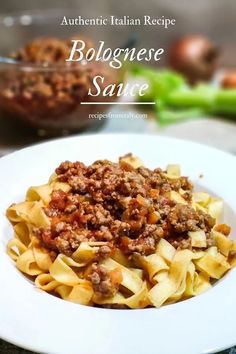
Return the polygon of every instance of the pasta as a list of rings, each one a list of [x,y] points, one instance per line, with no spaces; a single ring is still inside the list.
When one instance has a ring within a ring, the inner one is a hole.
[[[129,153],[116,163],[105,160],[97,161],[88,167],[80,162],[73,163],[66,161],[59,166],[46,184],[29,188],[24,202],[13,204],[8,208],[6,214],[13,227],[14,237],[8,242],[7,251],[19,270],[33,279],[37,288],[60,297],[65,300],[84,305],[131,309],[150,307],[158,307],[195,296],[209,289],[215,281],[219,279],[236,264],[236,244],[228,237],[231,229],[228,225],[219,223],[223,202],[205,192],[193,192],[191,184],[186,177],[181,176],[180,165],[168,165],[166,170],[156,169],[152,171],[143,166],[141,161]]]

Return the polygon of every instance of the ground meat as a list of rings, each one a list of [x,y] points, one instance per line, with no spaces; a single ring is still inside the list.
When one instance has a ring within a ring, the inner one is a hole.
[[[173,246],[177,249],[192,249],[191,243],[191,239],[187,237],[177,236],[179,237],[173,238],[168,238],[168,240],[172,245]]]
[[[147,255],[151,254],[155,252],[156,245],[157,243],[153,237],[147,237],[143,239],[139,238],[135,240],[130,240],[127,247],[124,247],[124,252],[127,254],[132,254],[133,252],[137,252],[142,255]]]
[[[64,63],[65,59],[68,58],[71,50],[71,40],[65,40],[57,38],[47,37],[49,38],[39,38],[29,43],[23,48],[11,55],[17,60],[32,63],[57,63],[59,62]],[[89,48],[93,44],[87,40],[86,44]]]
[[[69,58],[72,46],[72,39],[78,40],[82,39],[85,43],[84,53],[94,46],[91,41],[80,36],[66,39],[49,37],[36,38],[14,53],[10,54],[14,59],[26,66],[36,65],[39,69],[35,70],[6,70],[1,72],[1,76],[4,84],[0,91],[0,104],[2,109],[18,118],[22,119],[35,126],[43,128],[66,129],[70,128],[73,129],[87,125],[92,124],[88,118],[88,113],[96,113],[96,107],[81,107],[80,102],[82,101],[101,100],[100,97],[94,97],[88,96],[89,88],[94,92],[93,78],[100,74],[105,79],[101,86],[101,91],[110,83],[118,83],[120,79],[118,73],[111,69],[106,63],[98,62],[91,60],[88,65],[83,65],[75,61],[65,61]],[[114,99],[111,96],[102,97],[103,101],[109,101]]]
[[[71,236],[69,232],[63,232],[62,234],[55,239],[55,245],[60,253],[62,253],[69,256],[71,255],[71,252],[72,248],[70,244],[70,238]],[[79,242],[78,245],[79,247]]]
[[[147,224],[144,228],[144,229],[140,234],[138,238],[134,239],[123,238],[123,243],[122,243],[124,251],[126,254],[130,254],[134,252],[137,252],[142,255],[148,255],[155,252],[156,247],[157,243],[161,237],[163,237],[164,233],[162,227],[158,227],[157,225],[151,225]]]
[[[188,231],[205,230],[208,244],[213,242],[210,237],[210,232],[216,221],[209,215],[200,211],[195,211],[191,206],[192,186],[186,177],[182,177],[174,179],[169,179],[164,171],[159,168],[153,171],[143,167],[135,168],[120,160],[118,164],[105,160],[99,160],[88,166],[80,162],[73,163],[68,161],[63,162],[56,170],[57,180],[70,184],[71,190],[67,193],[60,190],[52,191],[51,200],[45,211],[51,221],[51,229],[40,229],[35,233],[45,246],[56,252],[64,253],[69,256],[77,249],[82,241],[103,242],[97,253],[97,260],[107,258],[114,248],[120,248],[128,255],[135,253],[142,255],[148,255],[155,252],[156,246],[160,238],[165,237],[177,248],[191,248],[188,236]],[[179,204],[170,199],[170,190],[183,191],[187,205]],[[229,231],[222,227],[221,229],[226,233]]]
[[[116,220],[112,223],[111,228],[111,232],[113,236],[113,237],[118,238],[124,235],[129,235],[130,231],[131,228],[129,223],[118,220]]]
[[[104,246],[99,247],[97,254],[98,254],[98,259],[105,258],[109,257],[112,251],[112,250],[108,245],[104,245]]]
[[[188,191],[191,192],[193,187],[192,186],[187,177],[181,177],[174,179],[169,179],[163,172],[160,168],[158,168],[148,175],[146,183],[148,183],[152,188],[156,189],[160,189],[161,193],[165,193],[170,191],[173,190],[178,191],[181,187],[184,191]]]
[[[199,229],[198,225],[199,223],[199,216],[197,212],[191,207],[187,205],[181,204],[177,204],[176,206],[172,208],[167,217],[167,220],[170,226],[171,231],[173,231],[177,233],[183,233],[189,231],[195,231]]]
[[[57,234],[59,235],[55,237],[52,242],[53,248],[54,249],[56,248],[59,252],[69,256],[78,248],[81,242],[85,242],[89,240],[90,239],[91,241],[91,236],[92,236],[90,231],[85,229],[79,229],[75,232],[70,230],[63,231],[65,230],[63,230]],[[42,234],[42,238],[45,244],[45,240],[43,235]]]
[[[167,240],[177,249],[188,249],[192,250],[191,239],[185,235],[176,235],[173,237],[167,237]],[[207,233],[206,236],[206,246],[207,248],[216,245],[215,241],[212,236],[211,233]]]
[[[92,271],[90,275],[89,274],[89,278],[91,281],[95,294],[102,297],[103,298],[108,298],[114,296],[118,290],[119,285],[118,283],[114,283],[112,280],[111,274],[109,272],[105,267],[101,265],[93,264],[92,267]]]
[[[138,168],[138,172],[145,178],[149,177],[152,173],[151,170],[150,170],[147,168],[142,166]]]
[[[90,221],[92,225],[95,225],[96,227],[110,225],[112,220],[110,213],[110,212],[103,208],[103,206],[99,204],[95,204],[91,210],[93,217]]]
[[[64,163],[63,161],[55,171],[57,175],[61,176],[60,178],[63,182],[63,178],[65,182],[69,177],[73,175],[78,175],[83,174],[84,171],[86,171],[86,166],[81,162],[77,162],[73,163],[69,161],[65,161]]]
[[[199,218],[199,227],[205,231],[205,232],[209,232],[215,224],[216,220],[208,214],[201,211],[198,212]]]
[[[51,195],[51,198],[50,205],[53,209],[64,210],[66,205],[67,194],[61,190],[54,190]]]
[[[212,237],[210,231],[214,225],[215,221],[210,215],[205,213],[201,211],[197,212],[191,206],[180,204],[176,204],[171,210],[167,217],[168,233],[166,237],[173,246],[178,249],[192,249],[191,245],[191,241],[188,235],[188,231],[194,231],[201,230],[205,231],[207,240],[207,247],[215,245],[214,239]]]
[[[113,236],[111,232],[107,226],[103,226],[103,224],[97,232],[96,230],[95,237],[96,239],[100,241],[111,241],[113,238]]]

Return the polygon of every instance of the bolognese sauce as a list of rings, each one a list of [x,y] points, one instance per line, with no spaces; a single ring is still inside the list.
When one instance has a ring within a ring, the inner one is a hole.
[[[71,189],[68,193],[61,190],[52,191],[50,204],[45,208],[45,212],[51,221],[51,227],[47,229],[40,228],[35,230],[36,235],[40,238],[44,246],[58,253],[62,253],[69,256],[78,248],[81,242],[90,241],[105,241],[104,245],[99,248],[98,258],[107,257],[117,248],[121,249],[126,255],[131,256],[135,253],[146,255],[153,253],[160,238],[165,238],[177,249],[192,248],[188,233],[190,231],[204,230],[207,236],[207,246],[214,244],[209,232],[216,222],[209,214],[196,210],[191,206],[192,190],[193,186],[185,176],[173,179],[168,178],[167,173],[159,168],[153,170],[143,167],[134,168],[121,158],[119,163],[113,163],[107,160],[99,160],[88,166],[80,162],[73,163],[68,161],[63,162],[55,171],[59,181],[68,183]],[[180,204],[171,198],[170,191],[180,191],[187,204]]]

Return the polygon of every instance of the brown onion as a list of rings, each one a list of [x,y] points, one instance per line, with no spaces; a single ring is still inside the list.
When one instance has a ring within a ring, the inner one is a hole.
[[[194,83],[198,81],[204,81],[209,80],[212,76],[216,68],[217,64],[217,60],[219,52],[215,45],[209,40],[203,36],[199,35],[192,35],[190,36],[186,36],[180,39],[174,43],[171,47],[169,51],[169,63],[172,68],[186,76],[190,83]]]

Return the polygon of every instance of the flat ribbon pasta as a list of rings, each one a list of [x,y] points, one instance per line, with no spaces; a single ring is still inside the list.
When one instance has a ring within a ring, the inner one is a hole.
[[[149,275],[149,279],[152,283],[154,281],[155,283],[155,275],[161,271],[170,269],[166,262],[161,256],[156,253],[145,257],[141,257],[140,261],[142,266],[147,272]]]
[[[65,284],[71,286],[77,285],[81,280],[72,268],[73,267],[81,267],[85,265],[76,262],[71,258],[61,254],[59,254],[56,259],[50,267],[49,270],[50,274],[54,279],[63,284]]]
[[[176,250],[168,241],[164,239],[160,239],[160,240],[157,246],[156,253],[164,259],[167,263],[171,263],[174,256],[176,252]]]
[[[41,202],[37,201],[32,201],[34,202],[25,202],[17,204],[13,204],[12,206],[8,208],[7,212],[7,216],[10,221],[14,223],[20,222],[23,221],[32,225],[40,227],[48,227],[50,226],[50,222],[44,211],[43,211]]]
[[[159,307],[170,297],[178,290],[182,282],[186,276],[187,270],[190,262],[192,258],[192,252],[188,250],[182,250],[175,253],[175,254],[169,270],[169,275],[167,279],[160,283],[157,283],[149,292],[149,298],[151,302],[155,307]]]
[[[48,271],[50,268],[52,264],[52,262],[50,256],[47,251],[48,250],[41,248],[43,247],[33,247],[33,252],[35,260],[39,268],[43,270],[44,271]]]
[[[97,252],[99,249],[98,245],[99,246],[101,246],[106,244],[106,242],[99,242],[95,243],[89,242],[91,243],[85,242],[81,242],[81,243],[77,249],[72,255],[73,260],[80,263],[84,265],[91,261],[95,257]]]
[[[55,290],[61,284],[57,281],[48,273],[44,273],[37,276],[35,280],[35,285],[39,288],[45,291],[46,291],[50,292]]]
[[[140,278],[136,273],[129,269],[123,266],[110,258],[108,258],[101,262],[101,264],[107,268],[108,270],[112,270],[116,268],[117,268],[121,271],[122,275],[122,280],[121,285],[122,285],[129,290],[134,293],[136,293],[141,289],[143,281]]]
[[[27,249],[27,248],[24,243],[22,243],[19,239],[15,238],[14,238],[8,242],[7,248],[7,252],[10,257],[16,262],[20,255],[22,255]]]
[[[61,190],[65,192],[67,192],[72,188],[66,183],[56,181],[52,181],[52,183],[38,186],[33,186],[28,189],[26,196],[26,201],[38,201],[42,200],[45,205],[49,203],[51,198],[51,194],[53,190]]]
[[[230,265],[227,261],[225,257],[219,253],[215,255],[213,255],[208,252],[206,252],[203,257],[194,261],[195,264],[197,268],[201,271],[203,271],[211,277],[211,278],[216,279],[220,279],[226,271],[230,269]]]
[[[134,309],[139,308],[144,308],[151,304],[150,303],[148,296],[148,292],[147,283],[144,281],[141,288],[140,288],[138,292],[128,297],[126,297],[120,292],[119,292],[112,297],[110,298],[102,299],[98,297],[94,296],[93,300],[94,300],[95,303],[102,305],[124,305],[129,307],[130,308]]]
[[[23,221],[24,222],[19,222],[16,224],[14,226],[15,237],[21,241],[25,246],[27,246],[29,245],[31,241],[30,236],[30,229],[28,224],[27,224]]]
[[[90,282],[84,282],[81,284],[79,284],[72,287],[64,285],[61,285],[56,288],[55,291],[57,293],[65,300],[84,305],[89,305],[94,294],[92,286]]]
[[[42,269],[40,269],[36,262],[33,251],[32,249],[27,249],[26,251],[19,256],[16,262],[16,264],[17,268],[23,272],[31,276],[34,276],[39,274],[42,273]]]

